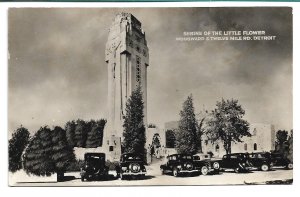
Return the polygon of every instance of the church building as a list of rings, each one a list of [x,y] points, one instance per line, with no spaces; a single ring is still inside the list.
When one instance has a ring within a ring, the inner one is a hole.
[[[118,13],[116,16],[109,30],[108,41],[107,39],[105,54],[105,61],[107,65],[108,73],[108,111],[107,126],[105,129],[104,134],[103,145],[107,147],[109,160],[117,160],[120,158],[121,150],[121,145],[123,134],[123,122],[126,111],[126,103],[132,92],[136,87],[141,86],[143,96],[144,108],[144,124],[146,128],[146,134],[147,132],[147,69],[149,65],[149,55],[145,33],[142,28],[141,22],[129,13]]]

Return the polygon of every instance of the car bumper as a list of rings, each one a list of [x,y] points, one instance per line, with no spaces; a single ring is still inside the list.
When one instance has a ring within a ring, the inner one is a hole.
[[[137,173],[131,172],[123,172],[120,174],[124,175],[128,175],[132,176],[139,175],[144,175],[147,173],[145,171],[141,171],[139,172],[135,172]]]

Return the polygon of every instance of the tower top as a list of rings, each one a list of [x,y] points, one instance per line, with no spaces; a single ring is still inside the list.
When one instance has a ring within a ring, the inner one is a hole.
[[[133,27],[140,31],[140,32],[144,34],[144,32],[141,26],[141,22],[134,16],[130,13],[120,12],[122,13],[118,13],[115,17],[113,21],[113,25],[116,24],[120,24],[125,23],[129,24]]]

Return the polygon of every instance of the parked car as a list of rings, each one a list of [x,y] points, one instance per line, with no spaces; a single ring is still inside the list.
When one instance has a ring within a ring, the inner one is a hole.
[[[285,156],[279,153],[271,153],[271,157],[273,164],[274,167],[285,167],[287,169],[293,169],[293,162],[289,159],[285,157],[283,157]]]
[[[131,153],[125,153],[127,154],[122,154],[120,159],[120,163],[116,168],[117,176],[121,178],[122,180],[126,178],[127,177],[135,177],[144,178],[146,174],[146,172],[145,163],[142,155],[135,154]]]
[[[80,173],[81,177],[81,181],[93,179],[107,178],[109,169],[105,164],[105,154],[103,153],[85,153],[84,158],[84,165],[81,169]]]
[[[209,173],[218,174],[220,169],[220,166],[219,161],[215,160],[212,160],[211,155],[207,154],[197,154],[193,156],[193,158],[194,164],[196,169],[200,169],[201,174],[203,175],[207,175]]]
[[[270,153],[266,152],[257,152],[255,153],[250,153],[249,156],[249,160],[252,166],[253,167],[260,170],[265,171],[271,170],[273,166],[273,164]]]
[[[189,154],[173,154],[166,157],[166,163],[160,166],[161,173],[164,174],[168,173],[172,173],[173,176],[176,177],[183,174],[199,173],[201,169],[195,167],[197,166],[194,163],[193,156]]]
[[[229,169],[233,169],[236,173],[241,172],[246,172],[250,170],[251,166],[251,165],[249,162],[249,157],[247,154],[243,153],[233,153],[235,154],[230,154],[224,155],[220,164],[220,166],[222,170]]]

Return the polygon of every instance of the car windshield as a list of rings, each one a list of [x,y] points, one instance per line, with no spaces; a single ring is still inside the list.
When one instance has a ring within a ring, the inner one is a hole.
[[[188,155],[184,155],[180,158],[188,160],[192,160],[192,156]]]
[[[196,160],[200,160],[200,157],[198,156],[193,156],[193,159]]]

